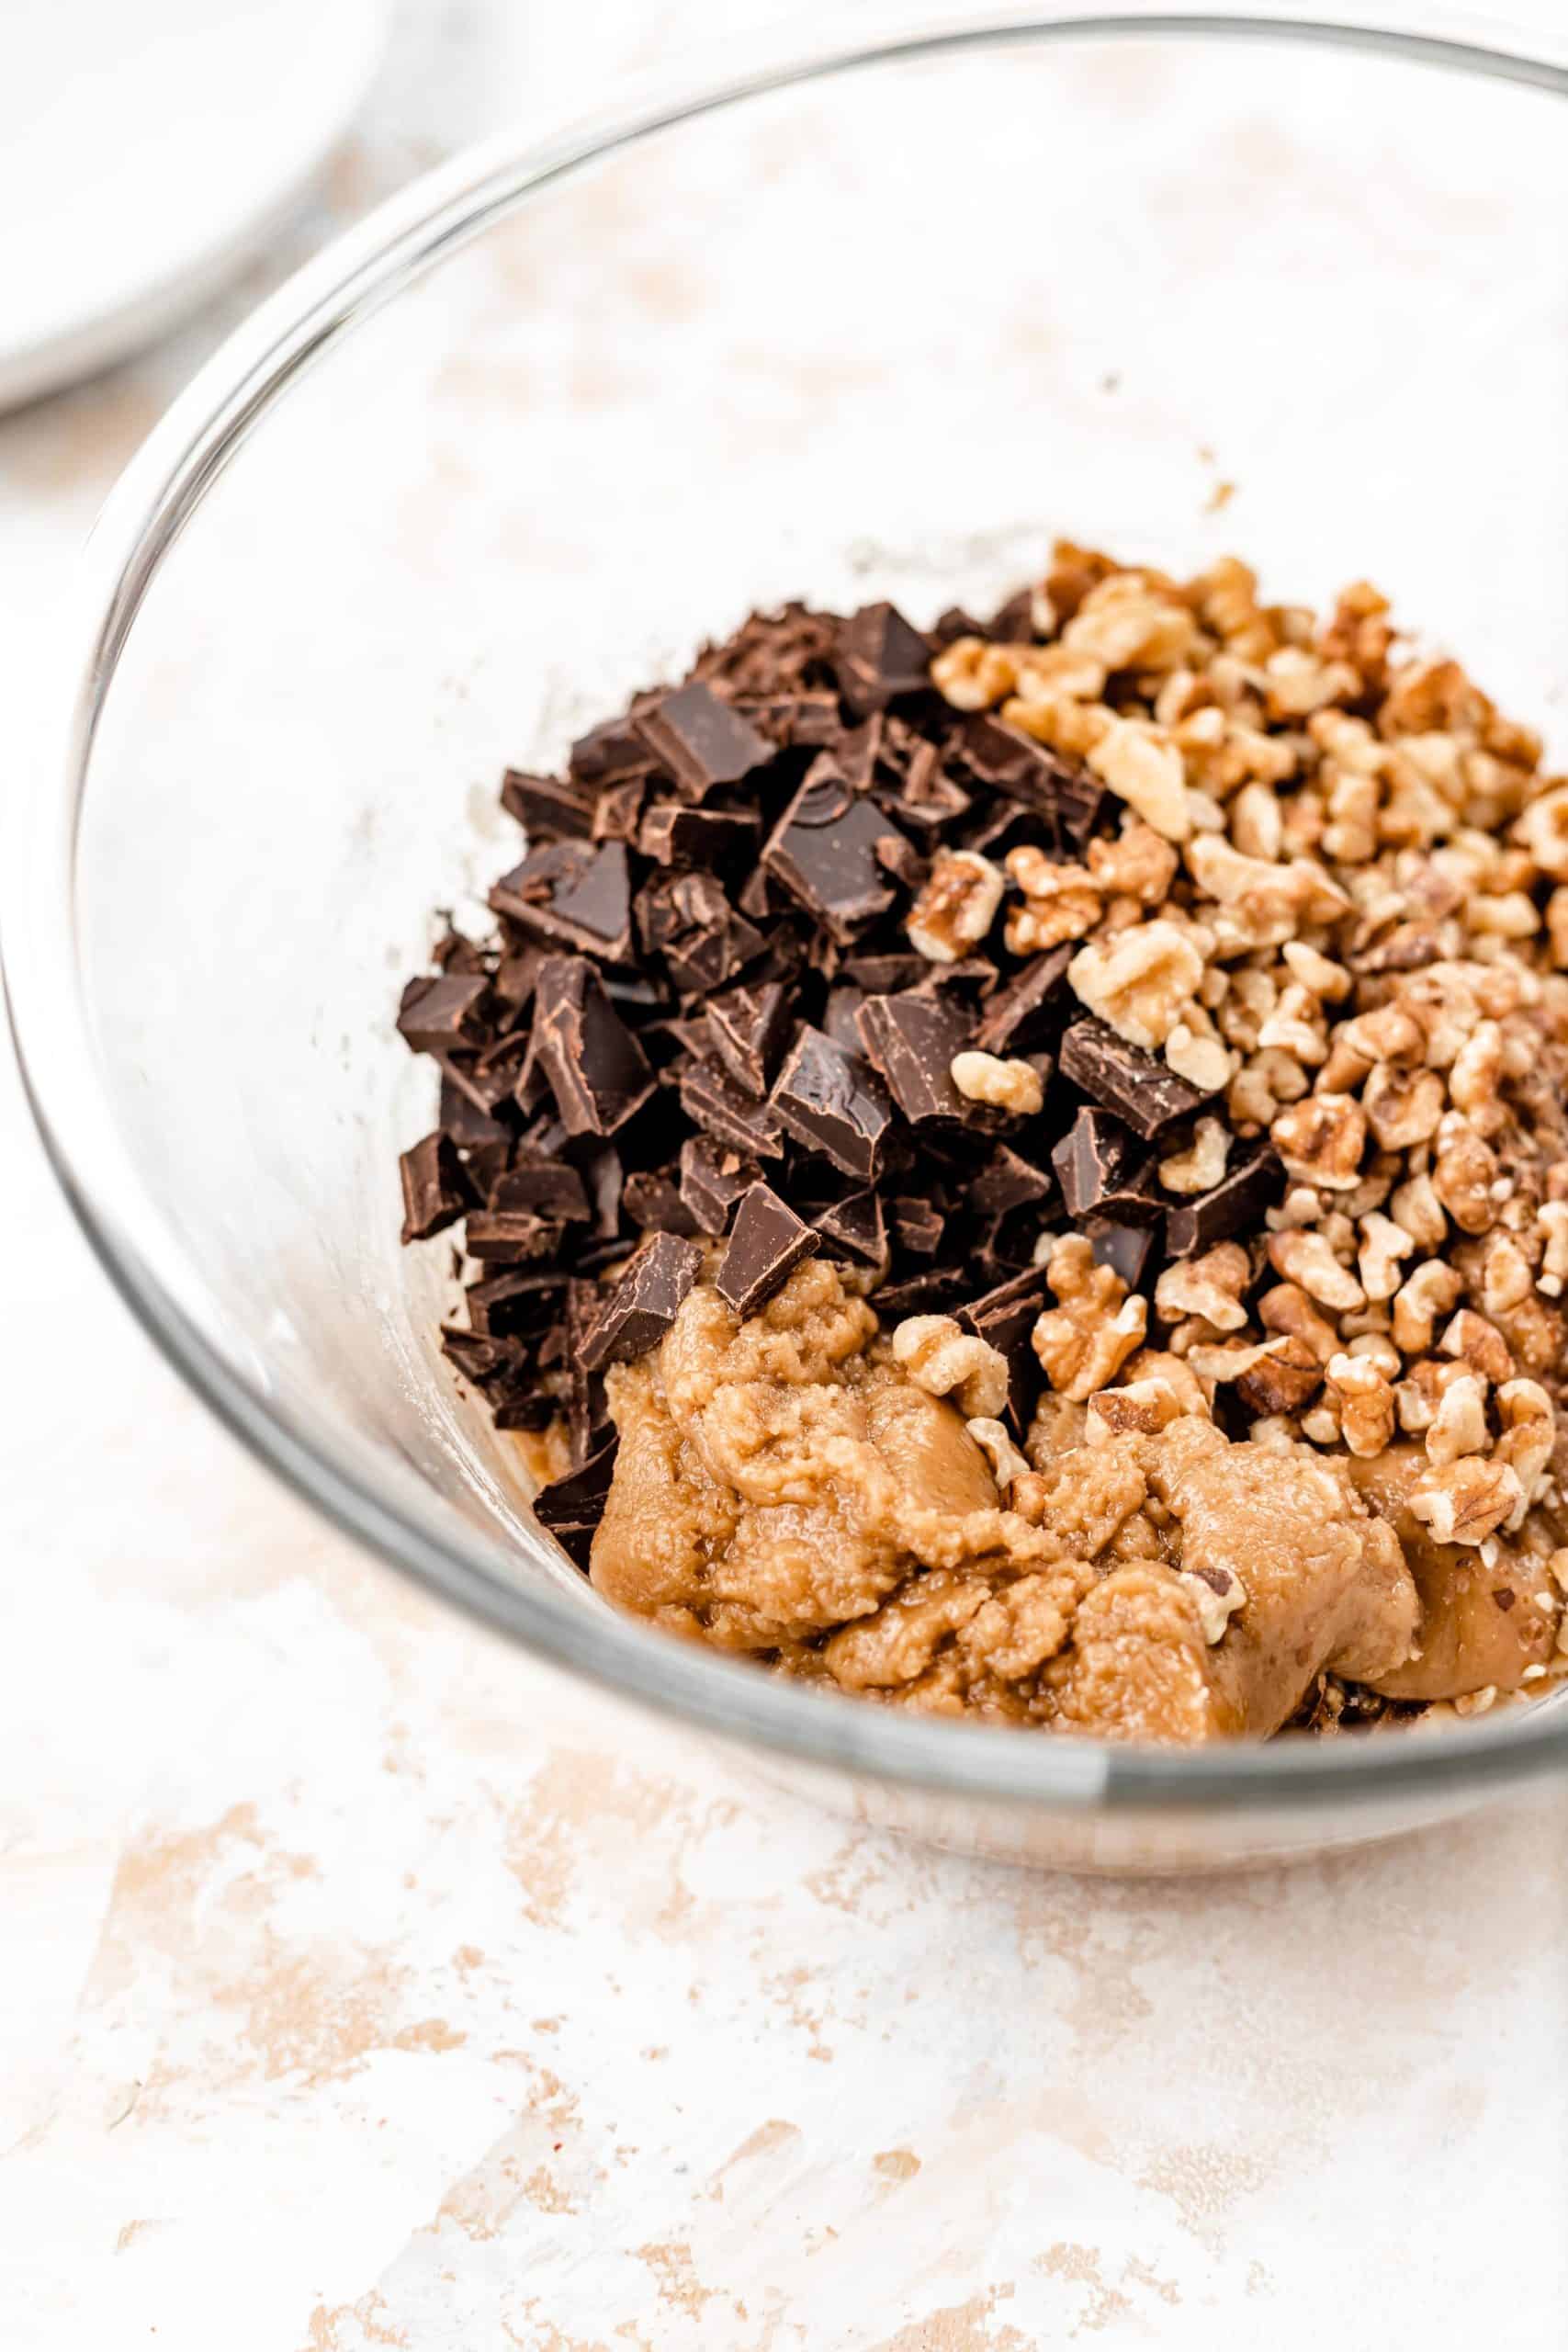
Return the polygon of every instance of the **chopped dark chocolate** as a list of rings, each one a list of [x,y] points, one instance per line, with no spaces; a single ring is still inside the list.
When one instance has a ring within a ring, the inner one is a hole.
[[[912,1196],[897,1196],[886,1201],[886,1211],[892,1235],[900,1250],[915,1256],[931,1257],[939,1247],[946,1226],[946,1218],[931,1202]]]
[[[707,1135],[692,1136],[681,1148],[678,1182],[680,1195],[694,1221],[698,1232],[717,1238],[725,1233],[732,1208],[750,1185],[761,1180],[761,1171],[758,1163]]]
[[[865,1182],[875,1178],[881,1168],[892,1118],[892,1103],[880,1079],[868,1064],[841,1049],[820,1031],[804,1024],[786,1057],[769,1099],[783,1126],[810,1153],[824,1155],[846,1173]]]
[[[466,1250],[475,1261],[506,1263],[525,1263],[549,1254],[558,1238],[557,1227],[527,1210],[472,1211],[468,1215],[466,1228]]]
[[[695,871],[663,875],[645,886],[637,899],[637,926],[646,950],[661,956],[673,984],[683,991],[706,994],[720,987],[762,953],[767,944],[761,933],[731,906],[714,876]]]
[[[1080,1228],[1090,1242],[1095,1262],[1109,1266],[1121,1276],[1130,1291],[1139,1289],[1149,1272],[1158,1236],[1153,1225],[1135,1225],[1090,1216]]]
[[[1087,769],[987,713],[971,717],[961,733],[964,754],[977,777],[1009,797],[1022,801],[1042,820],[1049,845],[1058,855],[1080,859],[1111,799],[1106,787]]]
[[[587,784],[508,769],[504,773],[501,794],[502,806],[525,830],[531,839],[542,842],[570,838],[588,840],[592,832],[596,796]]]
[[[681,1106],[694,1125],[743,1155],[767,1159],[780,1158],[784,1148],[780,1123],[773,1108],[749,1096],[719,1063],[700,1062],[682,1072],[678,1084]]]
[[[472,1204],[472,1193],[454,1143],[438,1129],[425,1136],[400,1156],[400,1166],[404,1210],[401,1239],[406,1243],[432,1237],[456,1223]]]
[[[965,1204],[976,1214],[999,1216],[1032,1204],[1045,1204],[1055,1197],[1056,1191],[1053,1171],[1032,1161],[1006,1144],[998,1144],[985,1166],[969,1185]]]
[[[819,1026],[832,1042],[845,1051],[858,1056],[863,1048],[857,1016],[865,1001],[862,989],[840,980],[828,989]]]
[[[972,1041],[976,1048],[1005,1058],[1055,1037],[1067,1010],[1076,1002],[1066,983],[1066,971],[1075,949],[1069,943],[1036,956],[989,998]]]
[[[587,1435],[582,1463],[568,1474],[543,1486],[533,1498],[533,1511],[539,1523],[551,1533],[583,1574],[588,1573],[593,1535],[601,1520],[611,1486],[620,1440],[615,1427],[606,1420]]]
[[[1152,1140],[1177,1121],[1189,1116],[1211,1097],[1171,1071],[1164,1061],[1122,1039],[1104,1023],[1092,1016],[1074,1023],[1062,1038],[1059,1063],[1060,1072],[1094,1101],[1115,1114],[1145,1139]]]
[[[697,681],[661,695],[637,721],[637,731],[648,749],[671,775],[681,797],[698,802],[716,787],[738,782],[775,757],[773,745],[705,684]]]
[[[537,1331],[553,1319],[569,1290],[569,1279],[562,1270],[513,1271],[481,1279],[468,1286],[466,1293],[472,1329],[487,1338],[500,1338]]]
[[[573,840],[547,843],[535,850],[491,888],[490,905],[549,945],[568,947],[616,963],[628,961],[632,949],[630,885],[625,842],[614,840],[593,844]]]
[[[856,1025],[866,1055],[886,1080],[898,1109],[915,1126],[934,1119],[963,1120],[979,1108],[959,1092],[951,1077],[951,1062],[971,1041],[974,1024],[971,1015],[953,999],[907,992],[869,997],[859,1010]]]
[[[614,1007],[593,966],[581,956],[547,957],[539,973],[530,1051],[548,1080],[561,1119],[570,1135],[608,1136],[623,1125],[651,1093],[657,1081],[642,1049]]]
[[[1159,1224],[1165,1208],[1154,1187],[1152,1156],[1122,1121],[1100,1107],[1085,1106],[1079,1110],[1071,1127],[1051,1154],[1067,1212],[1077,1219],[1096,1213],[1124,1223]]]
[[[573,743],[569,756],[569,772],[574,780],[596,786],[647,764],[648,750],[637,728],[635,718],[628,714],[626,718],[609,719],[594,727]]]
[[[630,1259],[581,1340],[581,1361],[589,1371],[597,1371],[610,1362],[630,1362],[649,1352],[663,1338],[702,1270],[702,1251],[694,1242],[669,1233],[651,1234]]]
[[[496,1212],[528,1212],[551,1221],[587,1220],[591,1212],[581,1176],[574,1166],[559,1161],[521,1161],[497,1181],[490,1197],[490,1206]]]
[[[896,896],[877,851],[885,842],[908,850],[908,844],[874,801],[857,796],[840,772],[831,752],[818,757],[781,818],[761,854],[764,865],[818,923],[840,944],[852,944],[867,924],[892,906]]]
[[[1258,1227],[1266,1211],[1277,1203],[1285,1189],[1284,1169],[1274,1151],[1267,1145],[1236,1160],[1212,1190],[1168,1209],[1166,1218],[1165,1246],[1168,1256],[1177,1260],[1195,1254],[1248,1227]]]
[[[820,1236],[788,1207],[764,1181],[753,1183],[742,1197],[736,1211],[728,1246],[716,1278],[717,1290],[739,1317],[750,1316],[780,1288],[794,1268],[820,1247]]]
[[[682,1197],[674,1179],[665,1172],[637,1171],[626,1179],[623,1197],[626,1214],[639,1229],[646,1232],[663,1230],[694,1238],[702,1228]]]
[[[475,1103],[464,1089],[454,1083],[450,1068],[443,1069],[439,1096],[438,1126],[460,1149],[472,1150],[508,1146],[513,1132],[505,1124]]]
[[[665,866],[726,867],[753,850],[760,838],[761,820],[754,811],[710,808],[676,802],[661,802],[648,811],[642,820],[637,843],[644,855]]]
[[[636,843],[648,786],[647,777],[634,777],[603,788],[596,804],[591,839],[596,843],[614,840],[628,845]]]
[[[814,1219],[818,1230],[827,1240],[840,1244],[845,1250],[880,1271],[886,1271],[889,1257],[882,1199],[876,1192],[867,1187],[823,1208]]]
[[[1035,1323],[1053,1303],[1043,1268],[1031,1267],[959,1308],[957,1320],[999,1352],[1008,1363],[1010,1381],[1009,1409],[1020,1436],[1027,1431],[1044,1377],[1032,1344]]]
[[[845,703],[861,718],[885,708],[891,700],[929,688],[931,652],[927,644],[891,603],[880,602],[861,608],[840,626],[834,649],[834,665]]]
[[[741,986],[715,997],[706,1004],[705,1023],[713,1050],[746,1091],[761,1098],[770,1087],[795,1023],[790,992],[782,982],[773,981],[756,986]]]
[[[411,979],[403,990],[397,1021],[398,1030],[415,1052],[445,1054],[481,1041],[486,1035],[485,1008],[491,992],[489,980],[483,974],[443,973],[440,977]]]

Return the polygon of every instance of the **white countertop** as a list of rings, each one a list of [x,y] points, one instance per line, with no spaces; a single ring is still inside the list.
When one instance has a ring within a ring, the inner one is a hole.
[[[1083,2336],[1116,2346],[1471,2344],[1534,2352],[1560,2340],[1568,2291],[1568,1792],[1545,1793],[1371,1855],[1211,1884],[1092,1883],[975,1866],[848,1828],[761,1787],[706,1747],[547,1673],[432,1606],[317,1525],[238,1453],[129,1323],[56,1198],[8,1063],[0,1073],[0,1187],[7,1225],[0,1465],[0,2337],[13,2352],[615,2351],[1030,2352]],[[0,763],[8,793],[24,794],[54,651],[48,610],[97,500],[146,427],[230,320],[333,228],[458,141],[584,80],[583,14],[409,0],[363,128],[267,266],[154,356],[0,427]],[[712,10],[588,9],[598,55],[663,52]]]

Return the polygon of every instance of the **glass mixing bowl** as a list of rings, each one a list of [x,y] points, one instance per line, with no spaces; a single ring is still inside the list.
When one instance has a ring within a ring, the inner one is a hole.
[[[1071,1867],[1185,1869],[1323,1849],[1436,1819],[1568,1760],[1568,1713],[1551,1702],[1437,1733],[1169,1754],[924,1721],[798,1688],[615,1617],[537,1532],[498,1442],[435,1351],[435,1323],[454,1297],[448,1241],[400,1252],[395,1157],[429,1120],[431,1079],[392,1033],[398,987],[433,939],[432,907],[461,905],[516,852],[494,798],[501,765],[552,763],[577,730],[759,605],[797,594],[840,606],[888,594],[919,620],[1025,580],[1057,530],[1190,569],[1234,544],[1281,594],[1317,599],[1366,572],[1519,714],[1562,730],[1568,682],[1568,73],[1471,48],[1217,18],[1072,18],[1050,9],[936,32],[908,12],[886,38],[847,11],[824,51],[540,146],[493,146],[425,179],[310,267],[233,337],[156,430],[108,502],[80,578],[77,696],[37,797],[38,837],[7,877],[9,986],[28,1082],[61,1175],[109,1272],[197,1391],[272,1468],[367,1546],[522,1646],[750,1750],[765,1770],[863,1818],[978,1851]]]

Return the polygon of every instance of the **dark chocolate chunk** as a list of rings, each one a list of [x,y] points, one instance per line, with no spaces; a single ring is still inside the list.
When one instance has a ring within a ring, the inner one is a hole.
[[[581,1341],[581,1361],[589,1371],[597,1371],[610,1362],[629,1362],[649,1352],[663,1337],[701,1272],[702,1252],[694,1242],[667,1232],[651,1234],[632,1256]]]
[[[481,1041],[486,1033],[485,1008],[490,993],[490,980],[481,973],[446,973],[409,981],[402,993],[396,1027],[415,1052],[446,1053]]]
[[[892,1105],[881,1080],[868,1064],[841,1049],[819,1030],[803,1024],[776,1080],[769,1101],[784,1128],[811,1153],[824,1155],[846,1173],[865,1182],[879,1174],[892,1119]]]
[[[792,992],[777,980],[754,986],[741,986],[713,998],[706,1006],[705,1025],[714,1051],[746,1091],[762,1097],[772,1082],[793,1026]]]
[[[542,842],[570,838],[587,840],[592,833],[595,805],[595,794],[582,782],[535,775],[508,768],[504,773],[501,794],[503,808],[525,828],[531,839]]]
[[[619,1214],[624,1187],[624,1164],[615,1145],[607,1141],[574,1145],[589,1197],[595,1236],[604,1242],[614,1242],[619,1232]],[[577,1262],[583,1266],[587,1253],[580,1251]]]
[[[957,1320],[997,1350],[1008,1363],[1010,1380],[1009,1408],[1021,1434],[1027,1430],[1044,1377],[1031,1343],[1038,1317],[1053,1304],[1043,1268],[1031,1267],[959,1308]]]
[[[645,775],[607,786],[600,791],[595,807],[591,837],[595,843],[615,841],[626,844],[636,844],[649,781]]]
[[[818,748],[839,740],[842,729],[838,694],[828,690],[815,690],[798,694],[785,693],[768,695],[735,695],[732,706],[773,742],[780,746]]]
[[[942,648],[965,636],[987,636],[987,624],[977,619],[963,606],[952,606],[943,611],[928,633],[930,641],[938,648]]]
[[[513,1132],[504,1123],[479,1106],[464,1090],[453,1082],[450,1068],[442,1069],[437,1125],[460,1148],[470,1151],[509,1146]]]
[[[857,1016],[866,999],[861,988],[840,981],[829,989],[825,1001],[820,1025],[831,1041],[845,1051],[858,1056],[863,1048]]]
[[[1190,1115],[1211,1096],[1174,1074],[1164,1061],[1119,1037],[1106,1023],[1091,1016],[1075,1023],[1063,1036],[1059,1062],[1060,1073],[1097,1102],[1114,1113],[1145,1140],[1152,1140],[1175,1122]]]
[[[818,1230],[828,1240],[838,1243],[852,1255],[882,1271],[889,1261],[882,1200],[875,1191],[868,1188],[852,1193],[821,1210],[814,1219]]]
[[[637,1171],[626,1179],[622,1200],[626,1216],[642,1231],[662,1230],[691,1238],[702,1229],[682,1199],[673,1178],[662,1171]]]
[[[926,690],[930,684],[930,648],[891,604],[885,601],[863,607],[840,626],[834,648],[834,666],[844,699],[855,716],[863,718],[881,709],[897,697]]]
[[[966,1192],[966,1204],[976,1214],[999,1216],[1032,1204],[1043,1204],[1054,1198],[1056,1189],[1052,1170],[1028,1159],[1008,1145],[998,1145],[983,1169],[975,1178]]]
[[[962,1120],[978,1108],[959,1093],[951,1078],[951,1060],[971,1042],[973,1017],[950,998],[907,992],[869,997],[860,1009],[856,1022],[865,1054],[884,1077],[901,1113],[915,1125],[935,1119]]]
[[[1154,1188],[1152,1158],[1122,1121],[1101,1108],[1087,1106],[1079,1110],[1070,1129],[1051,1153],[1067,1212],[1076,1218],[1095,1213],[1123,1223],[1159,1224],[1165,1209]]]
[[[1068,943],[1036,956],[988,1000],[972,1041],[976,1048],[1005,1058],[1054,1037],[1067,1009],[1075,1002],[1065,978],[1076,947]]]
[[[558,1238],[558,1228],[528,1210],[471,1211],[466,1228],[467,1253],[476,1261],[521,1264],[548,1255]]]
[[[931,967],[919,954],[887,953],[847,956],[842,967],[843,978],[869,994],[893,994],[919,984],[930,977]]]
[[[465,1294],[472,1329],[483,1337],[499,1339],[538,1331],[555,1317],[569,1290],[569,1279],[558,1267],[550,1270],[515,1271],[484,1278],[468,1286]]]
[[[896,1196],[886,1203],[886,1216],[894,1238],[900,1250],[915,1256],[931,1256],[936,1251],[947,1225],[944,1216],[931,1201],[912,1196]]]
[[[678,1182],[680,1195],[691,1214],[700,1233],[718,1238],[726,1231],[730,1212],[739,1199],[762,1174],[758,1163],[705,1134],[688,1138],[681,1148]]]
[[[1085,1219],[1080,1229],[1090,1243],[1096,1263],[1109,1266],[1121,1276],[1130,1291],[1138,1289],[1145,1278],[1156,1242],[1156,1227],[1092,1217]]]
[[[425,1136],[400,1156],[400,1166],[404,1210],[401,1238],[405,1243],[432,1237],[458,1221],[471,1205],[472,1193],[454,1143],[438,1129]]]
[[[656,1081],[645,1054],[614,1007],[593,966],[581,956],[547,957],[538,975],[530,1056],[546,1073],[562,1121],[571,1136],[610,1136],[625,1124],[653,1091]]]
[[[568,763],[570,777],[580,782],[598,785],[647,764],[648,750],[637,729],[635,714],[598,723],[572,744]]]
[[[710,869],[727,867],[753,850],[760,837],[760,819],[753,811],[707,808],[677,802],[661,802],[643,816],[637,843],[643,854],[663,866],[694,866]]]
[[[779,1289],[795,1266],[820,1247],[820,1238],[763,1181],[750,1185],[737,1207],[728,1250],[716,1276],[716,1288],[740,1317],[749,1317]]]
[[[518,1340],[494,1340],[465,1328],[443,1325],[442,1329],[442,1350],[468,1381],[483,1388],[509,1380],[516,1369],[526,1363],[526,1351]]]
[[[533,1513],[542,1526],[554,1536],[580,1569],[586,1574],[590,1565],[592,1537],[602,1518],[610,1489],[619,1442],[618,1432],[606,1421],[587,1435],[581,1466],[542,1487],[533,1498]]]
[[[1237,1159],[1216,1186],[1167,1212],[1165,1243],[1167,1254],[1173,1259],[1189,1257],[1247,1228],[1258,1228],[1266,1210],[1276,1203],[1284,1191],[1284,1170],[1273,1149],[1265,1146],[1247,1158]]]
[[[837,767],[831,752],[820,755],[780,819],[762,852],[763,865],[840,944],[850,944],[865,926],[893,905],[895,897],[877,851],[885,842],[908,849],[908,843],[873,800],[856,796]]]
[[[639,891],[637,905],[638,929],[647,951],[660,956],[674,985],[682,991],[706,995],[722,985],[761,954],[767,944],[761,933],[730,905],[716,878],[704,872],[662,875]]]
[[[961,736],[964,755],[978,778],[1009,797],[1024,802],[1041,820],[1055,854],[1080,858],[1109,803],[1108,789],[1084,766],[1057,753],[989,714],[978,714],[967,720]]]
[[[514,952],[502,956],[492,981],[496,994],[502,1001],[510,1017],[525,1008],[531,1000],[545,951],[537,946],[525,945]]]
[[[488,1205],[498,1213],[526,1212],[553,1222],[588,1220],[591,1206],[578,1169],[567,1163],[522,1161],[497,1181]]]
[[[671,777],[681,797],[698,802],[716,786],[736,783],[774,757],[774,745],[703,683],[697,680],[660,697],[636,722],[643,742]]]
[[[784,1146],[779,1121],[773,1108],[750,1097],[717,1062],[705,1060],[680,1073],[678,1096],[688,1119],[721,1143],[753,1158],[775,1159],[782,1155]]]
[[[630,885],[625,843],[616,840],[595,844],[564,840],[536,848],[491,888],[489,904],[550,945],[570,947],[619,964],[628,961],[632,951]]]
[[[1011,594],[986,623],[982,633],[997,642],[1030,642],[1036,637],[1033,623],[1033,590],[1026,587]]]
[[[872,1302],[879,1315],[888,1321],[910,1315],[956,1310],[969,1282],[962,1268],[929,1269],[914,1275],[900,1275],[896,1281],[883,1285],[874,1293]]]

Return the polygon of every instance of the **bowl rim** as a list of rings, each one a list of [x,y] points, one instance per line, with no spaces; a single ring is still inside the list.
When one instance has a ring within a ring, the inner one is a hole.
[[[930,1721],[807,1688],[507,1577],[505,1545],[468,1532],[460,1543],[433,1494],[389,1495],[368,1440],[330,1443],[266,1388],[122,1147],[102,1087],[80,965],[74,868],[80,814],[99,715],[144,594],[191,514],[249,433],[318,356],[450,253],[567,172],[666,130],[783,88],[914,59],[1019,42],[1137,39],[1293,41],[1369,52],[1568,96],[1568,62],[1376,23],[1128,6],[1084,12],[1038,3],[1030,8],[856,10],[852,25],[745,47],[720,74],[672,89],[644,78],[625,85],[607,111],[545,136],[509,133],[471,147],[397,193],[307,263],[227,338],[161,419],[116,483],[86,543],[62,620],[74,684],[60,709],[20,850],[4,875],[4,952],[8,1008],[23,1081],[51,1165],[89,1244],[137,1319],[205,1403],[254,1456],[330,1521],[437,1596],[547,1661],[691,1726],[863,1779],[1048,1811],[1351,1806],[1502,1786],[1568,1763],[1568,1706],[1511,1711],[1467,1724],[1371,1742],[1242,1744],[1193,1751],[1123,1747],[1067,1737],[998,1737],[994,1727]]]

